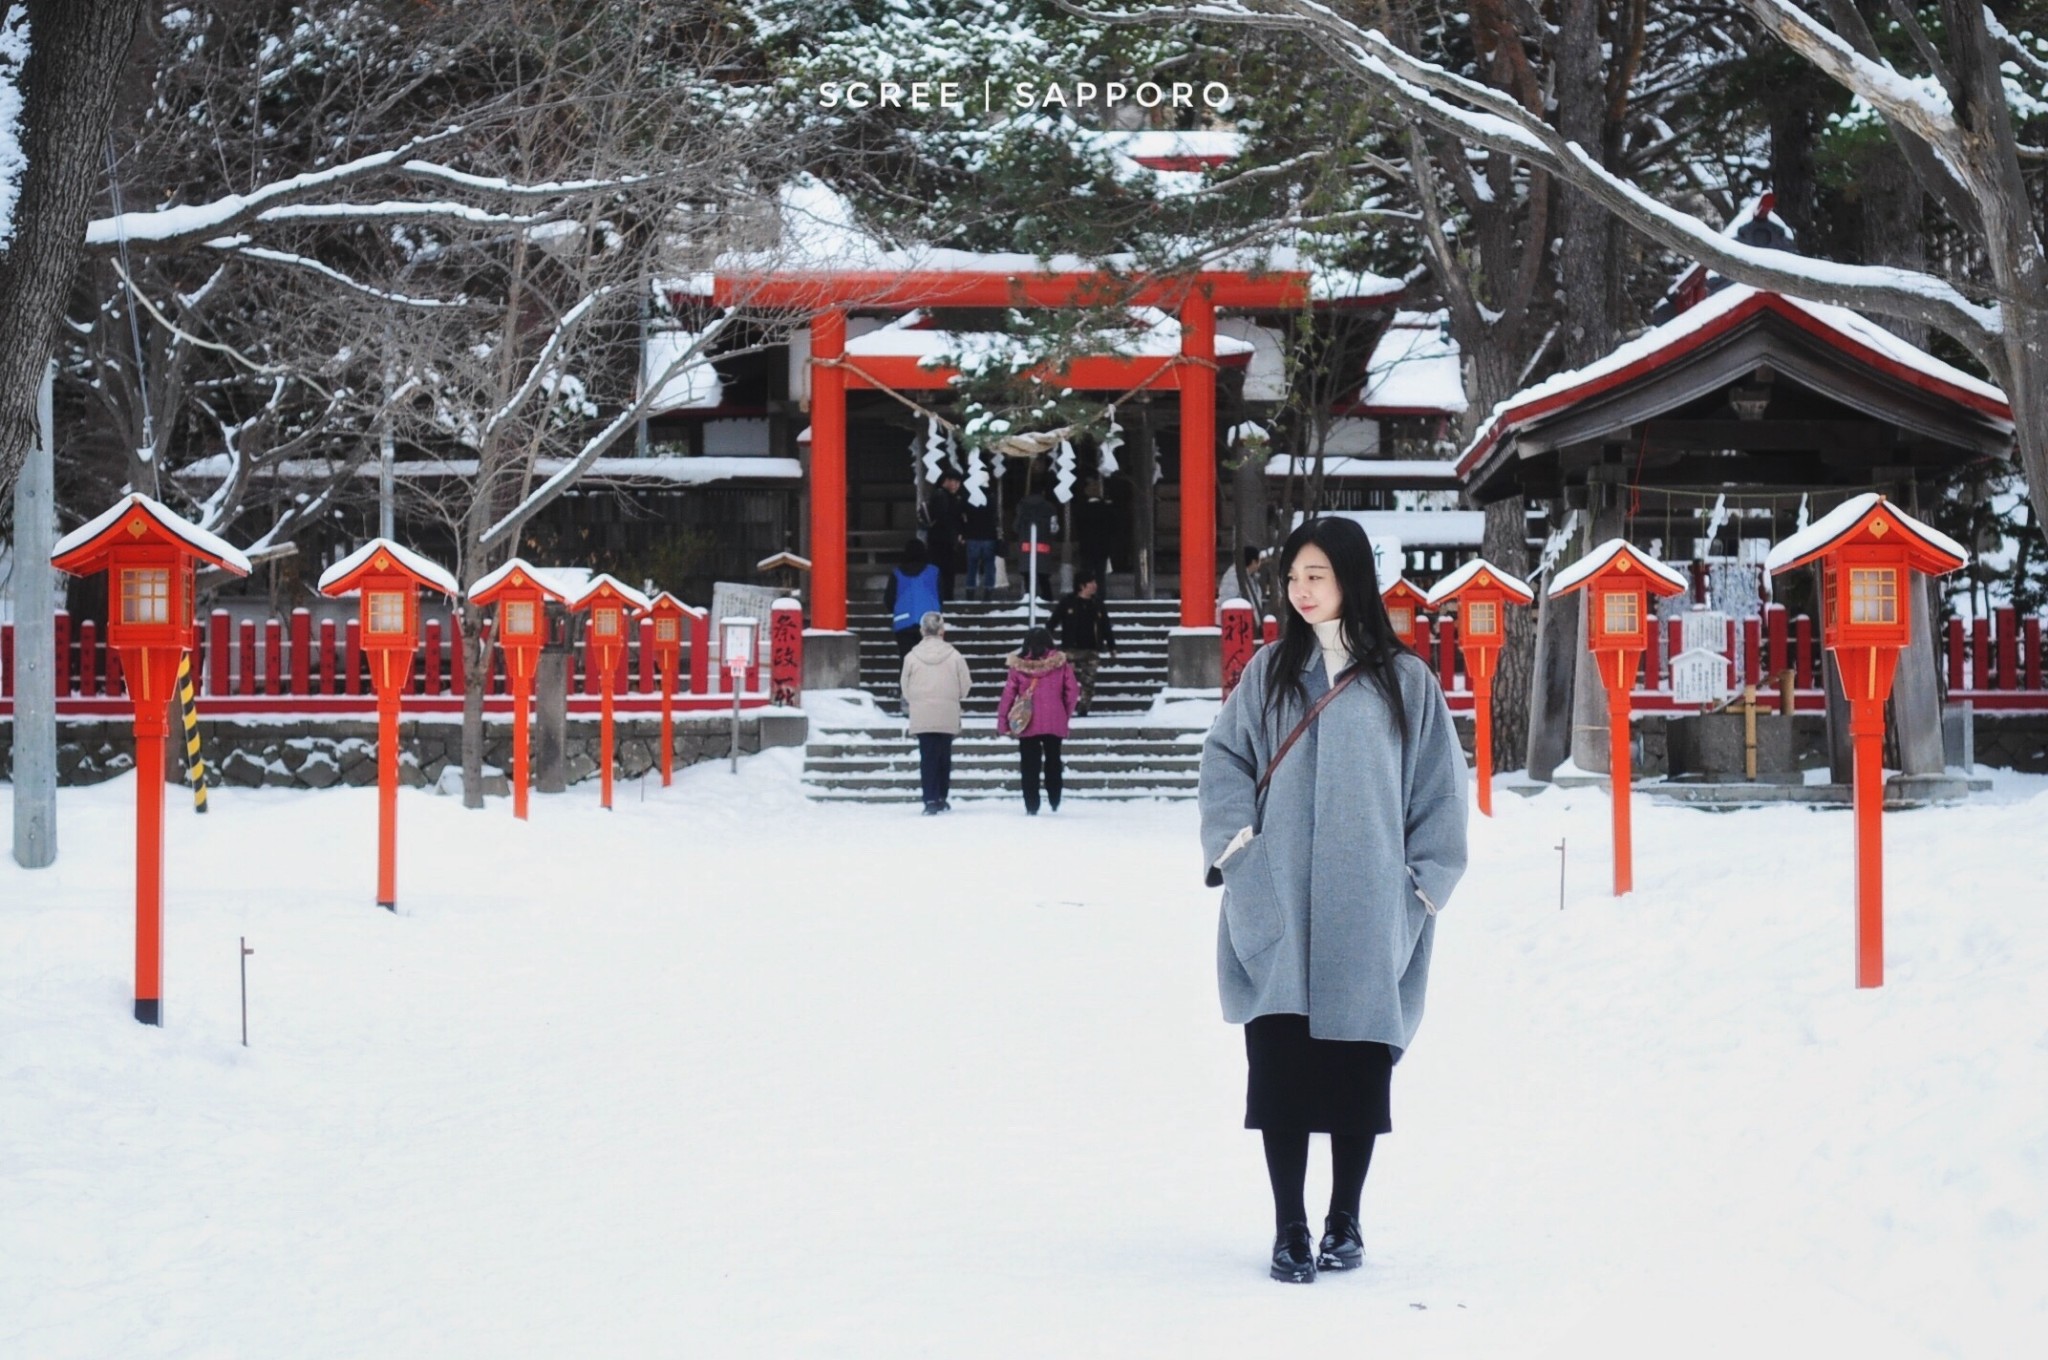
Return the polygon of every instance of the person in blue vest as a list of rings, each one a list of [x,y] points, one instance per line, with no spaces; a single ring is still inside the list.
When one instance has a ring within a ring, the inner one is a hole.
[[[925,544],[916,537],[906,541],[899,563],[891,572],[884,588],[884,605],[891,615],[891,625],[901,661],[920,642],[920,622],[925,614],[940,611],[940,570],[930,563]]]

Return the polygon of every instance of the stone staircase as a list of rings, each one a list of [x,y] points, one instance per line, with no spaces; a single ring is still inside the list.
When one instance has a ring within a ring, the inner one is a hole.
[[[1079,798],[1194,798],[1203,732],[1144,723],[1143,718],[1167,682],[1167,632],[1178,623],[1178,602],[1111,600],[1108,604],[1119,642],[1115,659],[1100,666],[1089,716],[1075,719],[1072,734],[1063,745],[1064,796]],[[966,657],[974,683],[965,708],[966,729],[954,746],[952,796],[957,799],[1021,798],[1016,741],[995,732],[996,708],[1005,678],[1004,658],[1018,647],[1028,623],[1024,605],[1008,602],[954,604],[947,609],[947,639]],[[806,747],[804,782],[808,795],[817,800],[915,803],[920,799],[917,742],[905,733],[900,716],[894,723],[813,732]],[[885,711],[900,714],[900,663],[887,616],[874,604],[851,609],[848,626],[859,636],[861,685]]]

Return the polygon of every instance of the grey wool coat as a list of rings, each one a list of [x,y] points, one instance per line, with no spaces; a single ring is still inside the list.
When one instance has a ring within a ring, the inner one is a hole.
[[[1255,806],[1256,782],[1305,710],[1292,704],[1275,722],[1263,713],[1277,647],[1269,645],[1250,664],[1206,737],[1200,768],[1201,839],[1206,864],[1213,864],[1244,827],[1257,826],[1258,834],[1225,862],[1216,962],[1224,1017],[1233,1024],[1274,1013],[1304,1014],[1315,1038],[1383,1042],[1399,1056],[1410,1045],[1423,1012],[1435,921],[1429,905],[1445,906],[1466,865],[1466,765],[1442,692],[1423,661],[1405,652],[1396,663],[1406,715],[1404,731],[1370,677],[1363,676],[1337,697],[1289,753],[1269,784],[1262,809]],[[1311,704],[1329,689],[1321,653],[1312,652],[1302,676]]]

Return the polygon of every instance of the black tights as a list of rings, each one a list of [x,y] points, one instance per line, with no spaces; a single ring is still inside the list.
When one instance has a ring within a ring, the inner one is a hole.
[[[1278,1227],[1307,1220],[1305,1185],[1310,1139],[1309,1132],[1264,1130],[1262,1134]],[[1359,1217],[1363,1185],[1369,1169],[1376,1135],[1331,1135],[1330,1139],[1332,1162],[1331,1215],[1343,1212]]]

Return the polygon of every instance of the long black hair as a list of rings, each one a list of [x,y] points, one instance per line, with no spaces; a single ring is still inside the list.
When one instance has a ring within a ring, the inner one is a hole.
[[[1340,675],[1357,668],[1383,695],[1403,731],[1407,724],[1397,668],[1407,649],[1396,634],[1383,602],[1371,543],[1364,529],[1354,521],[1338,516],[1305,519],[1288,538],[1279,556],[1281,632],[1269,668],[1265,713],[1277,729],[1290,701],[1297,712],[1305,711],[1308,700],[1302,673],[1311,658],[1320,657],[1320,644],[1313,626],[1293,606],[1286,584],[1292,565],[1302,549],[1312,543],[1326,554],[1342,596],[1341,611],[1342,634],[1353,661]]]
[[[1054,639],[1049,629],[1043,626],[1031,627],[1026,633],[1020,649],[1020,654],[1024,659],[1033,660],[1043,659],[1054,650]]]

